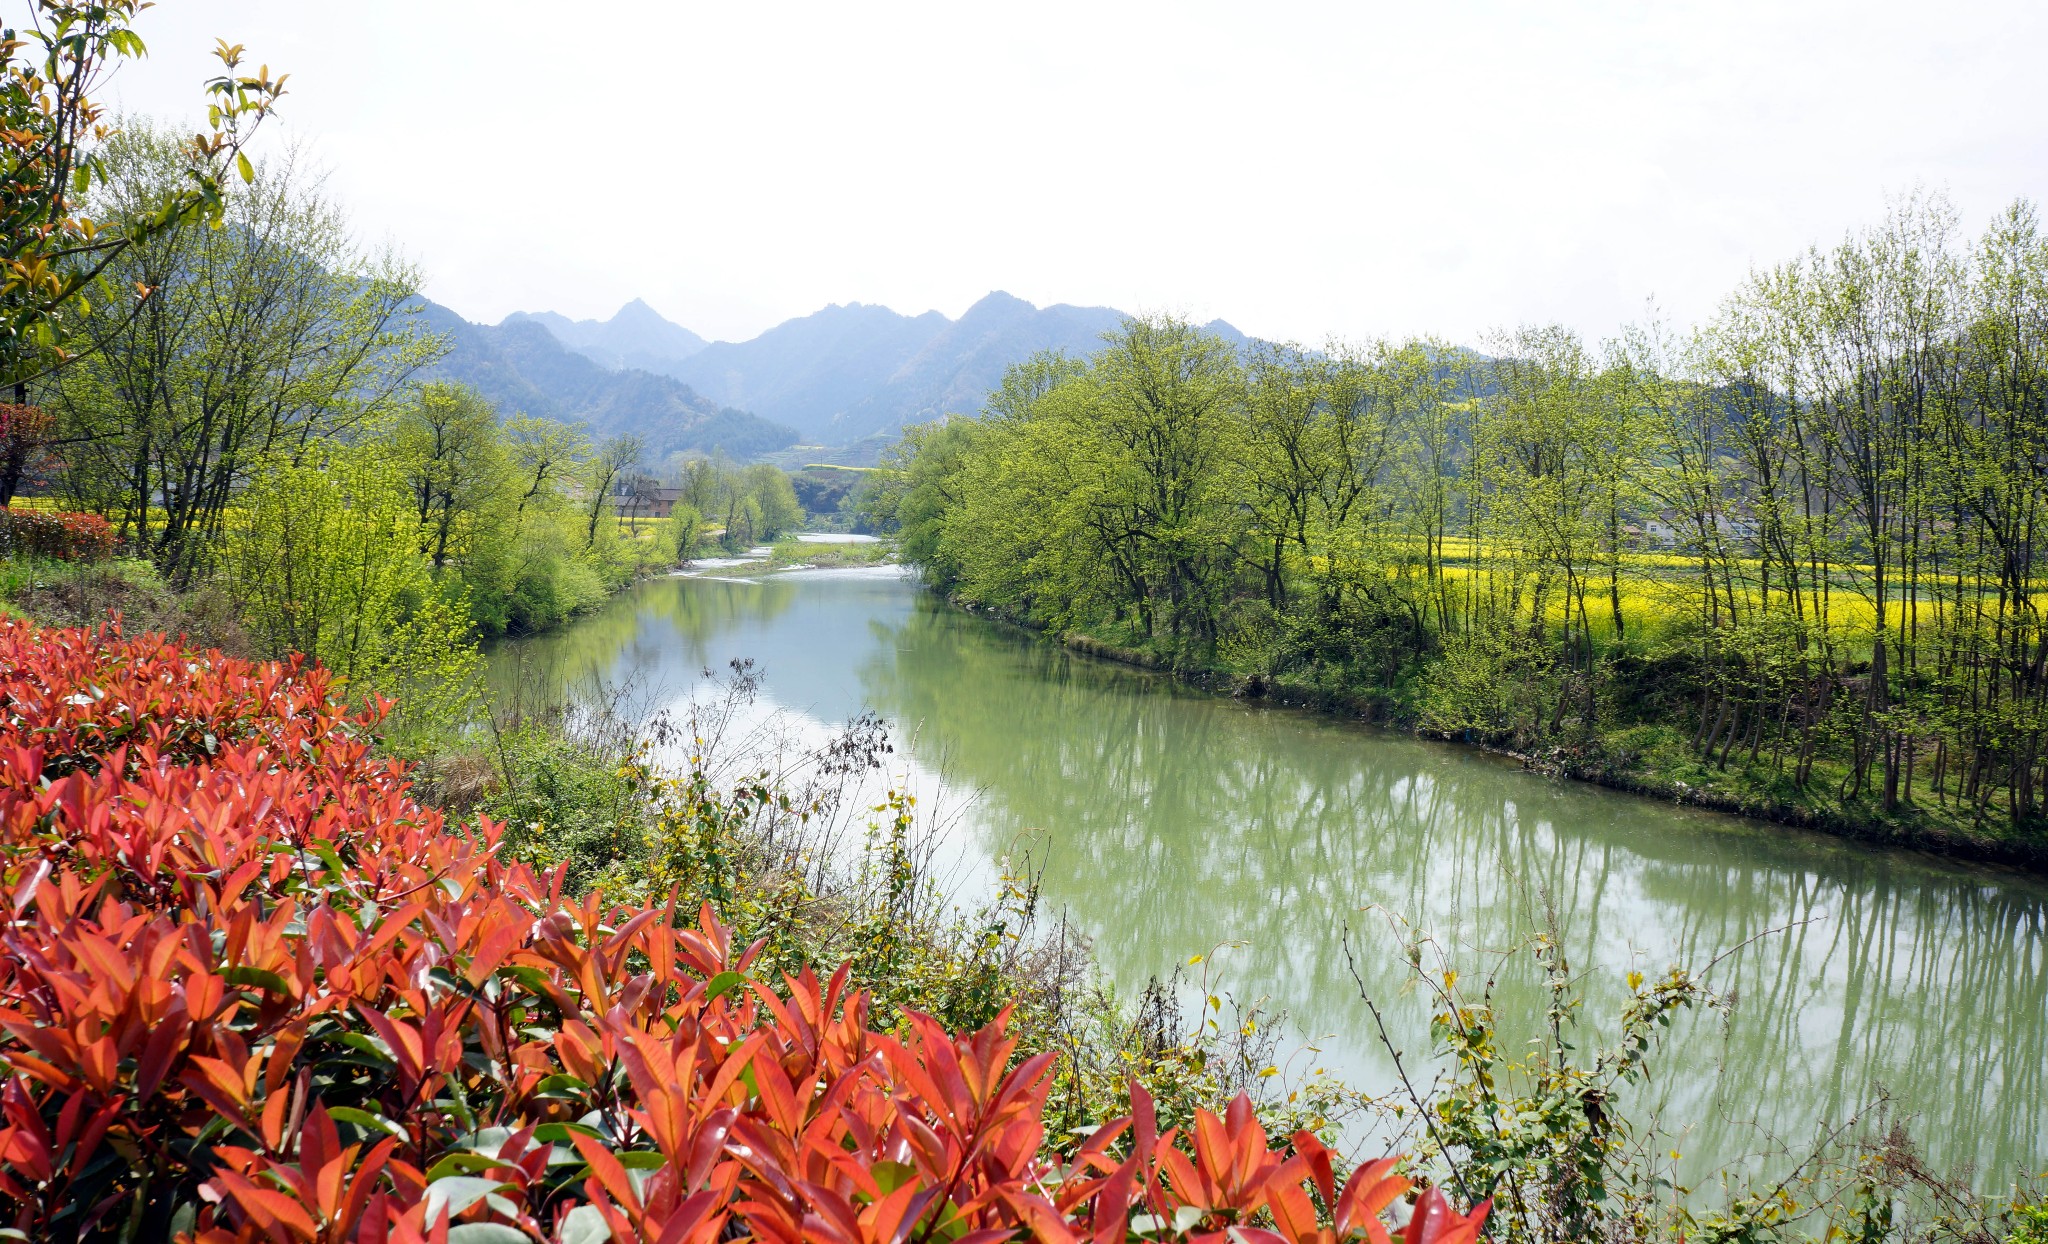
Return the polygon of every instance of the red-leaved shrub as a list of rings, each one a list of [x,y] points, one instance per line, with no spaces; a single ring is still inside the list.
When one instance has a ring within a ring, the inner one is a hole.
[[[101,561],[112,554],[114,543],[112,530],[104,518],[90,514],[8,508],[0,508],[0,556],[37,556],[68,561]]]
[[[706,905],[616,906],[562,895],[562,878],[499,859],[497,826],[453,827],[411,798],[404,769],[369,754],[376,714],[345,708],[317,666],[243,663],[163,641],[0,624],[0,1056],[0,1224],[33,1240],[382,1241],[937,1241],[1174,1239],[1317,1242],[1389,1238],[1379,1214],[1410,1187],[1385,1160],[1360,1169],[1339,1189],[1326,1149],[1305,1132],[1274,1149],[1243,1099],[1184,1133],[1157,1131],[1148,1097],[1063,1155],[1047,1147],[1042,1121],[1052,1056],[1013,1062],[1003,1020],[963,1037],[915,1014],[898,1033],[875,1032],[845,975],[758,980]],[[1431,1188],[1418,1199],[1404,1238],[1412,1244],[1475,1240],[1486,1208],[1460,1216]]]

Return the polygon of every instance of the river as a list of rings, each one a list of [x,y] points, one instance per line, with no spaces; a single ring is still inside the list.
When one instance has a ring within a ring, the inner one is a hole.
[[[493,657],[500,687],[514,665],[569,695],[630,686],[639,712],[674,707],[701,690],[700,670],[752,658],[772,708],[821,731],[870,708],[884,716],[899,747],[893,771],[946,826],[964,904],[995,870],[992,861],[1029,846],[1047,897],[1087,931],[1107,972],[1129,991],[1226,942],[1239,943],[1205,965],[1237,999],[1267,997],[1316,1042],[1318,1064],[1373,1092],[1391,1088],[1392,1075],[1341,947],[1353,930],[1365,988],[1382,1003],[1411,1061],[1426,1051],[1426,1019],[1384,912],[1431,932],[1468,974],[1554,913],[1573,966],[1584,973],[1587,1027],[1608,1030],[1626,995],[1625,974],[1727,956],[1711,978],[1733,1007],[1680,1020],[1628,1110],[1674,1131],[1688,1182],[1727,1166],[1771,1169],[1886,1091],[1930,1164],[1997,1187],[2048,1162],[2048,883],[2022,874],[1864,846],[1531,775],[1499,757],[1315,715],[1201,695],[1154,674],[1079,656],[941,604],[894,568],[649,581],[562,632],[502,646]],[[1505,1033],[1540,1016],[1544,997],[1531,971],[1516,967],[1497,986]]]

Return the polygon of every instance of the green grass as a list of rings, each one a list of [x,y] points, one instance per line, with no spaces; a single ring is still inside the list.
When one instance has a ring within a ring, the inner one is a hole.
[[[232,605],[220,591],[204,588],[184,593],[173,591],[145,558],[120,558],[86,565],[38,559],[0,559],[0,613],[26,619],[47,627],[98,626],[118,617],[122,629],[129,634],[156,632],[187,637],[195,648],[220,647],[236,655],[248,655],[248,640]]]
[[[0,605],[20,616],[26,616],[25,607],[44,594],[61,592],[89,583],[117,582],[154,590],[164,587],[153,566],[146,559],[118,558],[104,563],[85,564],[35,557],[0,559]]]
[[[896,561],[895,543],[890,540],[849,543],[809,543],[787,538],[773,545],[768,565],[775,570],[800,566],[825,569],[850,568],[887,564]]]

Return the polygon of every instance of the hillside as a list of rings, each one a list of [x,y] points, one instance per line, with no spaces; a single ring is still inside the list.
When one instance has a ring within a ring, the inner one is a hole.
[[[426,373],[427,377],[471,384],[506,413],[520,412],[588,424],[597,437],[633,432],[645,438],[650,459],[685,450],[721,450],[734,458],[750,458],[796,442],[792,429],[705,398],[675,378],[634,367],[609,368],[588,355],[563,345],[545,316],[516,316],[497,326],[473,324],[444,306],[422,299],[422,316],[429,330],[447,335],[453,345],[450,354]],[[631,305],[610,323],[614,324],[628,317]],[[664,339],[648,332],[641,341]]]
[[[624,356],[622,321],[643,335],[633,340],[670,342],[671,357],[637,365],[679,380],[714,403],[747,410],[795,429],[806,443],[839,446],[894,434],[901,427],[946,413],[976,411],[1009,366],[1045,349],[1090,354],[1125,315],[1113,308],[1055,305],[1042,308],[1003,292],[993,292],[973,305],[956,321],[934,311],[911,317],[882,306],[856,303],[832,306],[777,326],[746,342],[715,342],[685,354],[672,353],[684,339],[700,340],[678,326],[661,338],[643,322],[654,313],[642,303],[631,303],[609,322],[574,321],[549,313],[509,316],[502,329],[545,327],[561,344],[597,363]],[[1220,319],[1206,327],[1235,344],[1247,338]]]

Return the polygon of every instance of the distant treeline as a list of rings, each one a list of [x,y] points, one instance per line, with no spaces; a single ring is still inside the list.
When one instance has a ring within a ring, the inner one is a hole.
[[[911,428],[869,505],[901,528],[904,551],[945,592],[1044,626],[1086,632],[1176,663],[1371,695],[1428,731],[1616,753],[1682,744],[1694,763],[1729,768],[1795,802],[1820,797],[1889,814],[1915,803],[1976,827],[2022,823],[2041,812],[2047,658],[2039,525],[2048,481],[2048,250],[2031,203],[2016,203],[1972,241],[1939,199],[1901,200],[1878,227],[1749,277],[1705,327],[1682,335],[1652,322],[1595,347],[1564,327],[1525,328],[1490,342],[1485,356],[1432,341],[1238,350],[1170,317],[1129,320],[1092,359],[1044,356],[1012,369],[981,416]]]

